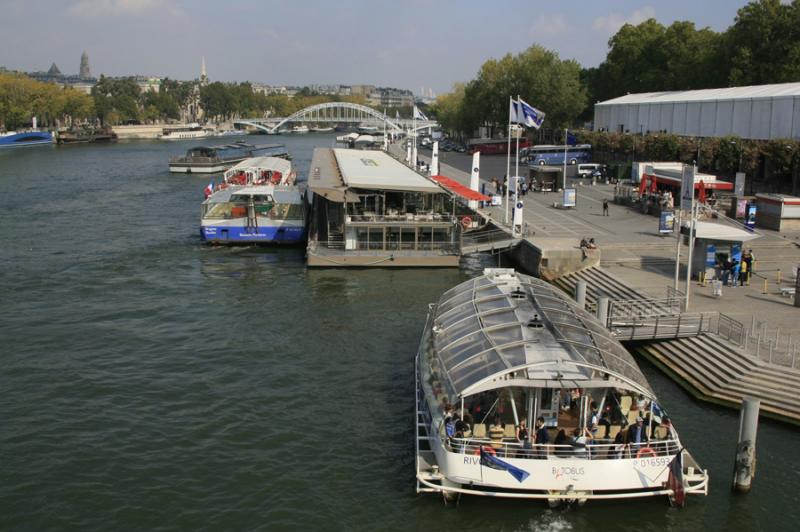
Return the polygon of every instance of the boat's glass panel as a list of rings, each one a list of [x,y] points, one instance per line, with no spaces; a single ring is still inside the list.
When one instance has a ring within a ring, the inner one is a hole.
[[[484,378],[489,377],[505,369],[506,365],[495,350],[493,350],[475,357],[450,372],[450,376],[456,389],[459,390]]]
[[[446,381],[454,386],[457,393],[487,377],[527,363],[563,360],[587,363],[620,375],[647,388],[647,381],[625,348],[595,318],[572,302],[567,295],[541,280],[515,273],[513,277],[485,275],[461,284],[446,292],[437,306],[434,319],[437,329],[434,355],[438,357],[442,370],[448,373]],[[542,340],[547,343],[549,349],[541,350]]]
[[[511,347],[507,347],[500,350],[502,356],[508,365],[513,366],[520,366],[526,364],[526,357],[524,345],[518,345]]]
[[[493,313],[481,317],[484,327],[491,327],[493,326],[517,322],[517,318],[513,310],[508,310],[508,311]]]

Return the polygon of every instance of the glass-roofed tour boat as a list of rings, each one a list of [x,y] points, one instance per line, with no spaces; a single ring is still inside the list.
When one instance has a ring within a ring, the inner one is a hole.
[[[519,498],[546,499],[552,505],[596,499],[631,498],[664,495],[682,506],[686,493],[707,494],[708,476],[683,446],[674,427],[633,358],[602,324],[558,289],[545,282],[507,269],[486,269],[483,275],[448,290],[430,310],[416,360],[416,475],[418,492],[441,492],[448,499],[465,494]]]

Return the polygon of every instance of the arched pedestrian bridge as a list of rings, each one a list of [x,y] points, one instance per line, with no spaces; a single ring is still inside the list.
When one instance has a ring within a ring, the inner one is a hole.
[[[275,133],[287,123],[327,124],[332,126],[338,124],[365,124],[382,128],[385,122],[387,130],[401,132],[413,128],[417,130],[438,127],[438,122],[430,120],[394,119],[374,109],[363,105],[346,102],[329,102],[315,105],[304,108],[285,118],[251,119],[244,119],[234,120],[234,124],[251,126],[265,131],[269,133]]]

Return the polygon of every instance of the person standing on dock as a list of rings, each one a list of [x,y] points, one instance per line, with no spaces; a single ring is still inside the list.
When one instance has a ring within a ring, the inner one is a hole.
[[[603,205],[603,216],[609,216],[609,208],[608,199],[604,199],[603,202],[602,207]]]

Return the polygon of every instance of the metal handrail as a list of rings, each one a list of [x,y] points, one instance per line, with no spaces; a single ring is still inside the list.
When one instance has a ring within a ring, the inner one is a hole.
[[[603,460],[665,457],[675,455],[681,447],[679,440],[675,439],[655,439],[639,444],[617,443],[604,443],[608,440],[590,440],[583,444],[569,444],[557,445],[552,443],[540,444],[532,443],[528,448],[518,441],[499,441],[488,438],[459,438],[452,437],[443,439],[448,450],[455,453],[479,455],[482,446],[486,452],[492,453],[499,458],[547,459],[552,458],[574,458],[592,460]]]

